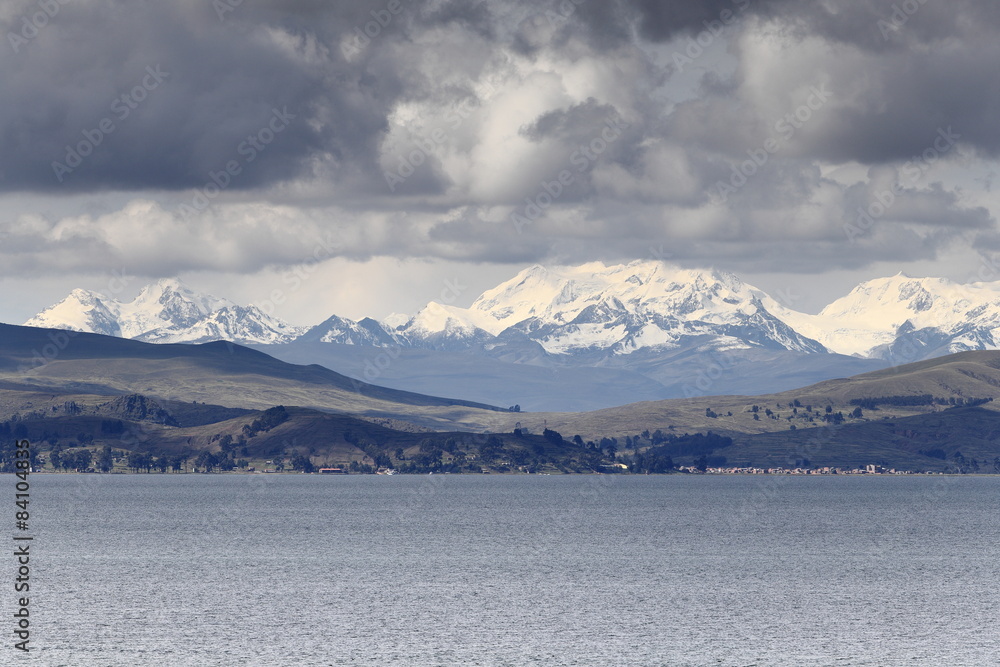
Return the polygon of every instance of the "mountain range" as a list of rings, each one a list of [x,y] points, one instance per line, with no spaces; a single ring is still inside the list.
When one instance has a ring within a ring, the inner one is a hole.
[[[1000,283],[957,284],[942,278],[911,278],[902,274],[864,282],[817,314],[800,313],[726,271],[682,269],[656,260],[611,266],[595,263],[572,267],[532,266],[478,297],[468,308],[432,302],[404,321],[354,320],[334,315],[312,327],[294,327],[257,309],[192,291],[175,278],[145,286],[132,302],[122,302],[93,291],[78,290],[24,323],[29,326],[68,329],[159,343],[198,343],[221,339],[254,346],[288,362],[322,364],[358,378],[396,388],[441,395],[458,394],[480,402],[503,405],[518,403],[532,409],[584,410],[645,400],[724,393],[755,394],[780,391],[828,379],[953,353],[1000,348]]]
[[[292,341],[304,331],[267,315],[255,306],[241,306],[222,298],[196,293],[177,279],[163,279],[142,288],[134,301],[123,302],[94,291],[75,289],[64,299],[31,318],[25,325],[100,334],[157,343],[195,343],[223,340],[238,342],[274,343]]]
[[[311,460],[314,465],[396,467],[412,472],[506,470],[579,472],[619,470],[623,460],[643,464],[632,471],[658,470],[652,459],[667,455],[680,465],[694,465],[701,456],[737,467],[861,466],[871,464],[908,470],[961,471],[1000,471],[1000,351],[965,352],[758,397],[720,395],[639,403],[587,412],[514,412],[465,400],[433,397],[366,384],[319,366],[293,365],[233,343],[154,344],[108,336],[0,324],[0,434],[31,438],[43,452],[104,448],[152,455],[194,458],[209,453],[230,463],[242,457],[256,467],[277,458]],[[0,468],[11,464],[12,458],[0,447]]]

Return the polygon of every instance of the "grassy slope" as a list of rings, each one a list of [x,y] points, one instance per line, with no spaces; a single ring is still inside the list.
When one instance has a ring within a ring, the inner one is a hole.
[[[295,366],[243,347],[222,342],[199,345],[157,345],[90,334],[73,335],[41,329],[0,325],[0,383],[44,394],[98,394],[109,395],[138,393],[169,400],[218,404],[230,407],[263,409],[280,403],[369,416],[403,419],[439,429],[450,428],[456,423],[481,424],[494,407],[463,400],[432,397],[363,383],[319,366]],[[66,342],[52,359],[37,356],[57,347],[53,340]]]
[[[1000,351],[969,352],[860,375],[847,379],[830,380],[798,390],[762,396],[719,396],[637,403],[621,407],[585,413],[523,413],[515,415],[500,413],[491,415],[490,423],[495,430],[507,430],[516,420],[537,433],[546,425],[566,435],[580,434],[586,438],[633,435],[647,429],[680,432],[712,431],[730,434],[754,434],[787,431],[794,422],[799,429],[818,428],[822,423],[816,414],[811,425],[802,413],[789,422],[786,418],[793,412],[788,404],[797,399],[822,414],[826,405],[846,415],[853,410],[850,399],[894,395],[930,395],[944,397],[985,398],[1000,399]],[[943,407],[909,407],[883,406],[879,411],[867,411],[862,422],[907,417],[942,411]],[[762,412],[766,407],[782,417],[777,420],[766,418]],[[754,421],[751,405],[760,405],[760,421]],[[1000,409],[1000,400],[982,407],[991,411]],[[706,408],[711,408],[719,417],[706,417]]]
[[[904,469],[945,471],[954,469],[953,455],[957,450],[968,460],[977,459],[983,472],[994,472],[993,461],[1000,453],[1000,411],[977,408],[957,408],[889,421],[860,422],[806,431],[786,431],[736,438],[734,446],[720,450],[714,454],[725,456],[729,465],[782,466],[787,467],[802,459],[808,459],[812,465],[858,467],[871,463]],[[948,462],[920,453],[920,451],[942,450],[949,456]]]

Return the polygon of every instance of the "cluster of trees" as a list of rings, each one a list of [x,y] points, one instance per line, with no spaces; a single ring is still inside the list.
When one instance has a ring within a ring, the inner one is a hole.
[[[290,457],[289,462],[291,469],[295,470],[299,470],[306,473],[311,473],[316,471],[316,467],[312,462],[310,458],[300,453],[296,453]]]
[[[672,434],[666,437],[663,443],[625,457],[623,459],[631,472],[656,474],[668,472],[676,468],[674,458],[691,457],[695,466],[703,471],[710,467],[724,466],[727,460],[725,456],[713,456],[714,451],[732,446],[732,438],[709,432],[705,434],[700,433],[679,435]]]
[[[243,426],[243,435],[247,438],[251,438],[262,432],[267,432],[289,419],[289,416],[284,406],[279,405],[266,410],[250,424]]]
[[[173,470],[178,471],[183,469],[184,460],[180,457],[154,456],[150,454],[134,451],[130,451],[126,457],[126,465],[131,472],[136,472],[143,471],[149,474],[154,469],[164,473],[175,465],[178,466]]]
[[[950,407],[975,407],[992,401],[992,398],[935,397],[930,394],[920,394],[922,395],[868,397],[851,399],[849,404],[872,410],[878,410],[878,406],[883,405],[910,407],[915,406],[946,405]]]
[[[232,453],[223,453],[217,454],[207,451],[201,451],[193,458],[192,463],[194,471],[214,472],[215,470],[224,471],[230,471],[237,468],[246,469],[249,465],[249,461],[243,458],[237,459],[233,458]],[[175,470],[181,469],[191,457],[190,453],[174,458],[171,462],[171,468]],[[174,467],[174,461],[180,460],[181,468]]]
[[[636,454],[628,458],[627,464],[631,472],[638,473],[658,474],[670,472],[676,468],[673,458],[661,447],[652,447],[644,452]]]
[[[93,452],[89,449],[80,449],[73,451],[62,451],[59,447],[52,449],[49,455],[49,460],[54,469],[58,470],[61,469],[68,471],[72,470],[82,472],[92,467],[93,459]]]

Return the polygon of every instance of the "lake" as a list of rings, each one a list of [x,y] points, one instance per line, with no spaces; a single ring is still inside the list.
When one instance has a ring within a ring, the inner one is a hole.
[[[34,474],[32,482],[31,663],[38,665],[484,665],[660,665],[791,666],[984,665],[1000,663],[1000,477],[523,476],[87,475]],[[14,559],[0,561],[4,610],[14,610]],[[14,476],[4,475],[0,493],[13,518]],[[9,619],[0,656],[14,656]]]

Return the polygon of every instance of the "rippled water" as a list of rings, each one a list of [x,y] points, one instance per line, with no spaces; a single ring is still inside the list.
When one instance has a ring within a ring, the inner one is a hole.
[[[822,478],[547,476],[33,475],[32,664],[45,665],[758,665],[1000,665],[998,621],[1000,568],[1000,478]],[[13,565],[9,556],[0,561],[2,609],[13,609]],[[0,501],[13,500],[13,477],[3,476]],[[0,664],[15,656],[8,638],[0,649]]]

